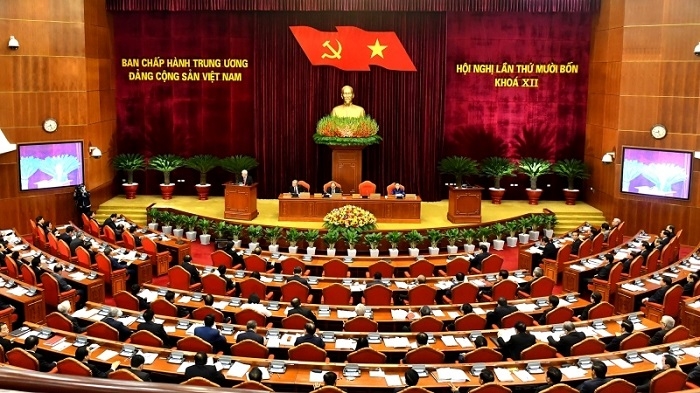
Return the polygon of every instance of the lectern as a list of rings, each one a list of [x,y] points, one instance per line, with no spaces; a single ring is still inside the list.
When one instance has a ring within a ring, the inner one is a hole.
[[[463,188],[449,186],[449,201],[447,217],[450,222],[455,223],[481,223],[481,195],[483,188],[478,186]]]
[[[225,208],[224,217],[228,219],[248,220],[252,220],[258,216],[257,203],[257,182],[249,186],[232,183],[225,183]]]

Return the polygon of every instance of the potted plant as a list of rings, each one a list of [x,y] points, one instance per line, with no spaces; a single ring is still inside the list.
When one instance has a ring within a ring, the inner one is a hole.
[[[585,179],[589,177],[589,172],[587,167],[584,162],[578,159],[564,159],[566,160],[557,161],[552,167],[553,172],[567,179],[567,188],[563,189],[565,200],[567,205],[575,205],[580,190],[574,188],[574,181],[577,179]]]
[[[445,236],[442,231],[433,229],[431,229],[426,231],[427,237],[430,243],[428,250],[430,255],[437,255],[439,252],[439,243]]]
[[[161,217],[160,216],[162,223],[161,231],[162,231],[164,235],[169,236],[172,234],[172,224],[174,220],[174,215],[168,211],[164,211],[166,212],[162,212]]]
[[[196,185],[196,189],[198,194],[199,200],[208,200],[208,197],[211,185],[207,181],[207,173],[215,168],[219,165],[219,159],[212,155],[196,155],[185,160],[185,166],[186,166],[199,172],[200,176],[199,184]]]
[[[293,254],[297,253],[298,248],[297,244],[303,237],[303,233],[295,228],[289,228],[286,232],[286,239],[289,243],[289,254]]]
[[[494,180],[494,186],[489,188],[492,204],[501,204],[502,199],[506,189],[500,187],[500,182],[503,177],[512,175],[516,168],[515,164],[510,160],[504,157],[489,157],[482,161],[481,166],[481,172],[488,176],[492,177]]]
[[[227,233],[231,236],[234,243],[234,247],[239,248],[241,247],[242,240],[240,238],[242,234],[244,229],[242,225],[231,224],[233,225],[227,225]]]
[[[521,217],[521,218],[517,220],[517,224],[520,229],[521,229],[521,233],[518,235],[519,241],[519,243],[523,244],[527,244],[529,241],[530,237],[528,233],[528,229],[529,229],[531,225],[530,220],[528,217]]]
[[[151,157],[149,160],[148,164],[150,168],[157,170],[163,173],[164,178],[164,182],[160,184],[162,198],[165,200],[170,200],[174,191],[175,183],[171,183],[170,178],[171,172],[185,165],[185,161],[182,157],[171,154],[164,154]]]
[[[450,156],[442,159],[438,164],[438,170],[441,174],[454,175],[457,189],[463,187],[463,178],[467,176],[471,176],[478,173],[478,163],[470,158],[457,156]]]
[[[390,245],[389,253],[390,257],[397,257],[399,252],[398,247],[399,242],[403,236],[402,232],[393,231],[389,232],[385,235],[385,238]]]
[[[458,246],[456,246],[456,243],[462,240],[462,234],[458,228],[451,228],[445,231],[444,235],[448,242],[447,250],[448,254],[456,254],[458,251]]]
[[[319,236],[319,231],[314,229],[315,230],[310,230],[305,231],[303,235],[304,239],[307,243],[307,255],[315,255],[316,249],[315,245],[314,245]]]
[[[161,211],[155,208],[151,208],[148,212],[148,216],[150,216],[151,221],[148,225],[149,230],[153,231],[157,231],[158,229],[158,224],[161,219],[162,216]]]
[[[381,233],[375,232],[371,232],[373,233],[368,233],[364,235],[364,239],[366,244],[370,247],[370,256],[375,258],[379,256],[379,251],[378,247],[383,237]]]
[[[175,227],[172,231],[174,236],[178,239],[178,244],[181,244],[181,240],[184,235],[184,230],[183,228],[185,225],[187,217],[183,215],[174,214],[172,220],[173,224]]]
[[[206,245],[210,244],[211,235],[208,233],[211,229],[212,225],[212,221],[203,218],[197,221],[197,227],[201,230],[202,234],[199,236],[201,245]]]
[[[555,214],[548,214],[546,215],[542,215],[545,229],[544,232],[546,237],[551,238],[549,239],[553,238],[554,232],[554,227],[558,224],[558,220]]]
[[[196,241],[197,235],[197,230],[196,232],[198,221],[198,216],[195,215],[191,216],[185,216],[184,225],[188,231],[185,233],[187,240],[192,242]]]
[[[467,253],[473,253],[475,248],[474,242],[477,234],[475,229],[471,228],[467,228],[469,229],[464,229],[461,233],[462,238],[465,240],[464,247],[464,251]]]
[[[227,236],[228,231],[228,227],[227,223],[223,221],[219,221],[214,225],[213,229],[216,236],[215,242],[218,244],[218,248],[222,248],[221,244],[225,245],[228,241]]]
[[[531,228],[529,235],[529,241],[533,242],[538,240],[540,235],[540,229],[544,224],[544,215],[537,214],[539,215],[532,214],[529,220]]]
[[[126,182],[122,184],[123,189],[127,199],[135,199],[138,183],[133,182],[133,175],[136,170],[144,170],[146,167],[146,163],[143,155],[139,154],[119,154],[112,159],[112,164],[115,170],[125,172],[127,177]]]
[[[508,247],[516,247],[518,242],[518,238],[516,235],[518,229],[518,225],[517,221],[513,220],[514,221],[509,221],[505,223],[506,231],[507,231],[509,235],[506,239],[506,243]]]
[[[336,252],[335,245],[340,239],[340,233],[338,229],[334,228],[333,229],[329,229],[326,233],[322,238],[327,246],[326,252],[328,256],[335,256]]]
[[[355,245],[359,242],[361,237],[360,233],[357,229],[353,228],[347,228],[342,231],[342,236],[345,240],[348,247],[347,251],[348,257],[354,258],[356,256],[356,252]]]
[[[259,246],[259,242],[258,241],[263,235],[263,228],[260,226],[248,226],[246,231],[250,240],[249,245],[248,245],[250,250],[253,250]]]
[[[491,227],[493,235],[496,237],[493,241],[494,250],[503,250],[505,242],[502,238],[504,234],[506,234],[507,230],[506,226],[501,222],[495,224]]]
[[[484,245],[486,246],[487,250],[490,249],[490,243],[488,240],[489,236],[492,234],[492,230],[490,226],[481,226],[483,227],[479,227],[476,231],[476,236],[478,240],[479,238],[479,246]]]
[[[409,255],[413,257],[419,256],[420,251],[418,246],[425,238],[421,233],[416,230],[412,230],[404,235],[404,239],[409,243]]]
[[[530,178],[530,187],[526,189],[527,195],[528,193],[529,204],[533,205],[537,205],[542,192],[542,190],[537,188],[537,181],[538,177],[549,173],[550,171],[551,163],[546,160],[535,158],[527,157],[521,159],[518,165],[520,172],[526,175]]]
[[[224,158],[219,161],[219,165],[226,171],[234,174],[236,184],[240,182],[242,178],[241,173],[244,169],[249,171],[257,167],[260,164],[253,157],[241,155],[237,155]]]
[[[273,253],[277,253],[279,249],[279,245],[277,244],[278,240],[282,237],[282,229],[279,227],[272,227],[270,228],[266,228],[264,232],[265,234],[265,239],[269,242],[268,248],[269,252]]]

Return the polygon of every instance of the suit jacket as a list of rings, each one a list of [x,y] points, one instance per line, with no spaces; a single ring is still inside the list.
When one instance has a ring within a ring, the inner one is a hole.
[[[612,341],[606,345],[605,350],[609,352],[618,351],[620,350],[620,345],[623,340],[631,335],[632,334],[626,332],[618,336],[614,337]]]
[[[9,340],[3,337],[0,337],[0,347],[2,347],[3,348],[5,353],[14,348],[13,343]]]
[[[596,278],[602,280],[608,280],[610,275],[610,272],[612,268],[613,264],[609,263],[604,266],[601,267],[595,277]]]
[[[555,385],[551,384],[547,384],[536,388],[534,391],[534,393],[538,393]]]
[[[688,296],[692,297],[693,296],[694,288],[696,283],[688,281],[683,287],[683,291],[682,296]]]
[[[211,344],[214,349],[221,349],[226,343],[226,338],[220,334],[219,330],[215,328],[211,327],[201,326],[194,329],[194,335],[201,338],[205,341]]]
[[[292,281],[296,281],[304,285],[311,290],[311,287],[307,279],[301,276],[295,274],[288,278],[288,282]]]
[[[44,272],[41,268],[32,266],[30,266],[31,269],[35,275],[35,276],[37,280],[37,284],[41,282],[41,276]]]
[[[571,254],[578,255],[580,246],[582,243],[583,242],[579,239],[577,239],[572,243]]]
[[[228,248],[224,250],[226,253],[232,257],[232,266],[242,265],[240,269],[245,270],[245,262],[244,258],[240,255],[238,253],[235,249]]]
[[[219,278],[220,277],[225,280],[226,284],[226,289],[227,291],[233,289],[234,287],[234,283],[230,278],[225,275],[219,274]]]
[[[308,190],[304,187],[300,185],[297,185],[296,189],[297,187],[296,193],[294,187],[290,186],[289,191],[291,194],[296,195],[303,192],[308,192]]]
[[[57,280],[59,287],[59,291],[62,292],[68,291],[72,289],[71,285],[69,285],[65,279],[59,274],[57,273],[53,273],[53,277]]]
[[[112,371],[104,371],[100,370],[97,366],[89,362],[83,362],[83,364],[89,368],[91,372],[93,377],[102,378],[107,378],[108,374]]]
[[[75,256],[77,247],[82,246],[87,250],[91,249],[90,248],[83,239],[77,238],[73,239],[72,239],[70,243],[68,243],[70,248],[71,256]]]
[[[225,381],[225,378],[221,372],[217,371],[215,366],[211,365],[192,365],[185,370],[185,378],[190,379],[196,377],[201,377],[218,384],[222,386]]]
[[[536,343],[536,337],[526,332],[524,333],[518,333],[512,336],[507,343],[501,338],[499,336],[498,341],[499,345],[507,356],[515,360],[520,360],[520,358],[522,351],[530,347]]]
[[[113,270],[118,270],[127,268],[127,264],[126,262],[122,262],[115,258],[108,256],[109,260],[110,260],[111,266]]]
[[[253,179],[249,174],[244,180],[242,177],[241,181],[244,185],[248,185],[248,186],[253,184]]]
[[[128,328],[121,322],[111,317],[106,318],[101,321],[116,329],[119,333],[119,340],[124,341],[128,339],[131,335],[132,331]]]
[[[71,322],[72,326],[73,332],[78,333],[82,333],[86,331],[86,328],[80,326],[78,319],[74,317],[69,314],[61,314],[65,317]]]
[[[137,370],[132,368],[128,370],[145,382],[151,382],[150,374],[148,372]]]
[[[26,351],[36,358],[39,364],[39,368],[41,372],[47,372],[51,370],[55,367],[55,362],[51,362],[46,360],[41,354],[31,351]]]
[[[294,345],[297,346],[304,343],[310,343],[315,345],[322,349],[326,348],[325,347],[325,342],[319,336],[315,335],[304,334],[303,336],[298,337],[295,341]]]
[[[163,327],[163,325],[152,322],[141,322],[137,327],[137,331],[145,330],[152,333],[162,340],[165,346],[168,346],[169,338]]]
[[[373,279],[373,280],[369,282],[366,284],[366,288],[368,288],[374,285],[380,285],[385,286],[385,285],[380,278],[378,281],[377,279]]]
[[[649,346],[661,345],[665,336],[668,332],[670,330],[661,329],[652,336],[649,342]]]
[[[111,228],[115,233],[115,235],[120,236],[122,229],[117,227],[116,223],[110,218],[109,217],[104,221],[103,226],[107,226]]]
[[[200,274],[196,267],[189,263],[183,262],[181,265],[186,271],[190,273],[190,284],[194,284],[202,282],[201,281],[201,279]]]
[[[484,328],[490,329],[492,324],[496,324],[500,327],[501,319],[506,316],[517,311],[517,307],[510,305],[503,307],[499,305],[492,311],[487,312],[486,318],[487,322],[487,326]]]
[[[666,293],[670,288],[670,286],[662,286],[648,298],[648,301],[660,304],[662,304]]]
[[[558,250],[554,244],[552,243],[547,243],[544,247],[543,249],[542,256],[543,259],[552,259],[556,260],[558,252]]]
[[[688,374],[687,378],[689,382],[696,384],[700,384],[700,366],[696,365]]]
[[[479,270],[481,270],[483,260],[487,258],[487,257],[491,255],[489,252],[480,252],[482,253],[476,255],[471,259],[470,264],[470,268],[475,268]],[[466,275],[469,272],[465,272]]]
[[[338,193],[342,193],[342,192],[341,188],[337,187],[334,189],[333,189],[330,187],[329,187],[325,189],[325,193],[327,194]]]
[[[670,237],[666,237],[666,238],[660,240],[658,245],[657,248],[658,249],[660,250],[669,243],[671,239]]]
[[[622,269],[622,273],[629,274],[630,268],[631,268],[631,264],[634,258],[632,257],[626,259],[622,262],[623,266]]]
[[[300,307],[290,309],[288,312],[287,316],[290,316],[295,314],[299,314],[309,319],[314,322],[315,325],[317,322],[317,318],[315,314],[309,309],[300,306]]]
[[[649,392],[650,390],[650,384],[652,379],[656,376],[662,372],[667,370],[656,370],[649,378],[645,383],[636,387],[636,392]]]
[[[406,195],[405,189],[395,188],[393,188],[391,194],[394,195]]]
[[[65,233],[61,233],[57,238],[57,240],[62,240],[67,244],[65,245],[70,245],[73,239],[72,238],[69,234]]]
[[[564,356],[570,356],[571,347],[576,344],[582,341],[586,338],[585,333],[573,331],[563,336],[561,336],[559,341],[555,341],[551,335],[547,338],[550,345],[557,349],[560,354]]]
[[[545,310],[540,317],[537,322],[541,325],[545,325],[546,323],[546,318],[549,313],[555,309],[553,308],[552,308]]]
[[[580,393],[593,393],[596,389],[609,381],[609,379],[605,378],[596,378],[598,377],[585,381],[577,387]]]
[[[583,320],[587,320],[590,309],[596,305],[598,304],[595,304],[592,303],[586,306],[585,306],[580,316],[580,319]]]
[[[247,330],[246,331],[239,334],[236,339],[236,343],[246,340],[252,340],[257,342],[262,345],[264,345],[264,337],[259,334],[253,331]]]
[[[149,302],[144,298],[140,296],[136,296],[137,300],[138,298],[139,306],[139,311],[142,311],[148,309],[150,306]]]

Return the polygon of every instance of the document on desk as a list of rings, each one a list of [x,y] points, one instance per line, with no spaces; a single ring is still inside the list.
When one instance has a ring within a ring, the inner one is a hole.
[[[154,301],[158,298],[158,293],[155,291],[151,291],[147,289],[143,289],[138,295],[140,297],[151,303]]]
[[[111,350],[107,349],[99,355],[97,357],[98,360],[106,362],[108,361],[115,356],[118,355],[118,352]]]
[[[497,337],[502,338],[505,342],[509,341],[512,335],[516,334],[515,328],[505,328],[507,329],[502,329],[498,330]]]
[[[522,304],[517,304],[516,307],[519,311],[527,313],[532,312],[538,309],[538,308],[535,304],[531,303],[520,303]]]
[[[509,276],[508,279],[515,282],[519,284],[527,282],[528,281],[524,279],[519,277],[513,276]]]
[[[444,290],[451,288],[453,285],[454,284],[450,281],[439,281],[434,285],[438,288]]]
[[[357,315],[354,311],[339,309],[337,311],[337,317],[340,319],[348,319],[356,317]]]
[[[203,327],[205,325],[203,324],[191,324],[186,331],[186,334],[189,335],[194,335],[194,330],[199,327]]]
[[[627,252],[624,250],[620,250],[614,255],[614,259],[617,260],[626,259],[628,256],[628,252]]]
[[[463,348],[473,348],[474,346],[472,342],[470,341],[468,337],[456,337],[455,339],[458,344]]]
[[[469,280],[469,282],[478,287],[482,287],[486,286],[486,283],[481,279],[472,279],[474,280]]]
[[[538,247],[534,246],[533,246],[526,250],[526,251],[532,254],[542,254],[543,251]]]
[[[280,340],[280,345],[290,346],[294,345],[295,340],[302,335],[298,334],[283,334]]]
[[[226,301],[217,301],[212,304],[212,307],[218,310],[222,310],[227,306],[228,302]]]
[[[398,289],[408,289],[408,284],[406,282],[402,281],[395,281],[395,284]]]
[[[473,307],[473,312],[478,315],[483,315],[487,313],[481,308],[479,307]]]
[[[557,307],[567,307],[572,305],[572,302],[570,302],[562,298],[560,298],[559,303]]]
[[[184,304],[189,303],[192,298],[191,296],[182,296],[179,300],[178,298],[177,303],[182,303]]]
[[[470,380],[467,375],[462,369],[454,368],[437,368],[436,373],[437,377],[436,378],[438,382],[442,383],[447,382],[456,383],[460,383],[465,382]]]
[[[641,353],[640,356],[645,359],[654,364],[660,363],[659,362],[662,356],[651,353],[647,353]]]
[[[665,272],[661,275],[663,276],[667,276],[673,278],[677,278],[678,276],[678,274],[666,272]]]
[[[278,337],[268,337],[266,346],[269,348],[276,348],[280,347],[280,338]]]
[[[504,382],[510,382],[514,381],[513,377],[508,369],[496,367],[494,370],[495,374],[499,381]]]
[[[321,371],[320,369],[317,373],[317,371],[312,370],[309,374],[309,382],[315,383],[319,383],[324,382],[323,377],[325,373],[326,372]]]
[[[615,358],[610,360],[617,366],[623,369],[626,369],[633,368],[633,365],[629,363],[623,359],[619,358]]]
[[[615,335],[605,329],[592,329],[597,335],[604,338],[607,337],[612,337]]]
[[[643,291],[647,290],[646,289],[645,287],[641,287],[630,283],[623,283],[621,286],[623,289],[634,292]]]
[[[548,343],[548,339],[546,339],[550,336],[552,336],[558,341],[559,336],[561,335],[557,333],[553,333],[549,331],[531,331],[531,334],[536,337],[537,340],[544,343]]]
[[[271,283],[273,280],[273,278],[268,276],[261,276],[260,281],[264,283]]]
[[[462,315],[458,312],[454,311],[448,311],[447,314],[451,319],[455,319]],[[699,307],[700,305],[700,300],[699,302]]]
[[[385,379],[387,386],[392,387],[398,387],[403,386],[402,379],[400,375],[385,375]]]
[[[405,320],[408,315],[408,311],[400,309],[391,309],[391,313],[393,321],[394,320]]]
[[[342,339],[338,338],[335,342],[335,349],[345,349],[354,350],[356,346],[356,341],[355,341],[351,339]]]
[[[133,316],[126,316],[122,317],[117,319],[117,320],[123,323],[127,327],[136,321],[137,317]]]
[[[444,344],[445,346],[450,347],[454,347],[458,345],[458,344],[454,336],[450,335],[443,335],[442,337],[441,335],[441,340]]]
[[[350,287],[351,292],[363,292],[366,288],[366,283],[365,285],[356,283],[353,283]]]
[[[406,336],[401,336],[397,337],[386,337],[384,338],[384,342],[387,347],[394,348],[407,348],[411,346],[411,344]]]
[[[251,367],[250,365],[236,361],[231,366],[227,373],[227,375],[228,375],[239,378],[243,378]]]
[[[87,319],[96,314],[101,310],[98,308],[90,309],[84,308],[74,312],[72,315],[73,317],[83,319]]]
[[[164,327],[164,331],[167,333],[174,333],[178,330],[177,329],[175,325],[165,325]]]
[[[583,266],[578,264],[571,264],[573,265],[569,265],[569,267],[575,270],[580,271],[584,271],[587,269]]]
[[[651,283],[656,285],[660,285],[660,280],[653,279],[650,278],[646,280]]]
[[[193,363],[195,362],[186,362],[188,361],[181,363],[176,372],[179,373],[184,373],[187,368],[195,364]]]
[[[528,371],[524,370],[516,370],[512,373],[517,377],[523,382],[530,382],[535,380],[535,379]]]
[[[568,367],[561,367],[560,370],[561,371],[563,375],[570,379],[577,379],[586,376],[588,373],[584,370],[580,368],[577,366],[572,366]]]
[[[700,346],[694,346],[690,347],[684,347],[683,350],[685,353],[691,356],[698,358],[700,358]]]
[[[73,343],[66,340],[63,341],[53,346],[53,350],[59,352],[64,350],[71,346],[72,346]]]
[[[579,326],[581,327],[577,327],[574,329],[578,332],[582,332],[584,333],[586,337],[596,337],[597,335],[595,331],[592,327],[588,326]]]
[[[70,275],[68,276],[77,281],[81,281],[87,277],[87,275],[81,271],[70,274]]]
[[[25,295],[28,291],[28,290],[18,285],[19,286],[14,287],[7,292],[16,296],[21,296]]]
[[[149,365],[154,363],[158,356],[158,354],[156,353],[139,353],[144,357],[145,363],[145,364]]]
[[[385,376],[385,374],[383,370],[379,368],[380,369],[372,370],[370,368],[369,372],[369,376],[372,377],[377,377],[384,378]]]

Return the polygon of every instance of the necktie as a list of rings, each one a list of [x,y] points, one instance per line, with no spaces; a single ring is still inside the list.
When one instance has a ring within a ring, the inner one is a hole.
[[[298,189],[296,186],[294,192],[296,194],[298,194]]]

